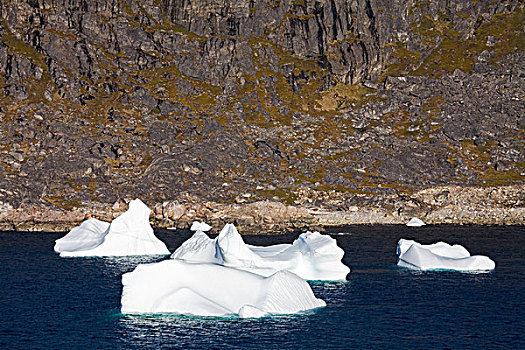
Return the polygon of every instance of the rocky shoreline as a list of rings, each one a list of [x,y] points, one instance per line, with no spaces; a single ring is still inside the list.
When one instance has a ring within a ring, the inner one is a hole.
[[[322,194],[312,192],[303,198],[303,205],[286,205],[276,201],[259,201],[248,203],[234,203],[230,204],[211,202],[166,201],[152,205],[151,223],[154,227],[161,228],[175,227],[182,229],[188,228],[193,220],[204,220],[217,230],[226,223],[233,222],[239,227],[239,231],[246,234],[276,234],[302,229],[318,230],[329,227],[359,224],[404,224],[413,216],[421,218],[428,224],[525,225],[525,219],[525,185],[494,187],[471,187],[449,186],[431,188],[419,191],[409,195],[391,195],[385,196],[357,194],[351,198],[346,194],[323,193],[331,198],[324,201],[321,207],[307,202],[314,197]],[[39,206],[15,208],[2,204],[0,215],[0,229],[22,231],[67,231],[89,217],[94,217],[109,221],[124,212],[127,208],[125,201],[117,201],[113,205],[95,204],[90,207],[75,208],[68,210]]]

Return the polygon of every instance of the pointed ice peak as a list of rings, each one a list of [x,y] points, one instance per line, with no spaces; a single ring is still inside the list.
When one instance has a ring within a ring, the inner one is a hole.
[[[263,276],[269,276],[280,270],[288,270],[307,280],[319,280],[332,281],[345,280],[350,269],[341,262],[344,252],[337,244],[336,240],[327,235],[323,235],[318,232],[307,232],[302,234],[291,244],[282,244],[267,246],[253,246],[245,243],[242,237],[233,224],[226,224],[219,234],[215,239],[210,239],[203,231],[198,231],[184,243],[172,254],[172,258],[187,261],[213,263],[253,272]]]
[[[136,199],[130,201],[128,210],[115,219],[111,223],[111,229],[113,230],[133,232],[136,231],[146,231],[152,235],[153,231],[149,223],[149,219],[151,211],[140,199]]]
[[[55,250],[62,256],[117,256],[140,255],[164,255],[169,254],[169,251],[164,243],[155,237],[153,230],[149,222],[149,218],[151,210],[139,199],[130,201],[128,210],[109,223],[94,219],[87,220],[79,226],[74,228],[65,236],[57,240],[55,246]]]

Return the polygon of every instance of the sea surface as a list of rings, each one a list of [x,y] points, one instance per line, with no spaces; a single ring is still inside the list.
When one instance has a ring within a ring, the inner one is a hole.
[[[314,293],[326,301],[327,307],[298,315],[266,317],[261,319],[209,318],[168,315],[133,316],[120,314],[121,275],[135,268],[137,264],[162,260],[162,257],[102,258],[61,258],[53,252],[54,240],[64,235],[55,233],[0,232],[0,262],[2,279],[0,285],[0,349],[170,349],[174,348],[231,349],[394,349],[398,348],[451,349],[525,349],[525,239],[525,227],[436,225],[415,228],[393,225],[389,226],[355,226],[330,229],[331,234],[345,251],[344,261],[352,270],[345,283],[311,283]],[[489,255],[496,263],[496,270],[490,273],[477,274],[446,272],[413,272],[396,267],[396,245],[399,238],[415,239],[425,244],[441,240],[464,245],[472,254]],[[277,236],[243,236],[248,244],[263,245],[291,242],[298,236],[298,232]],[[172,251],[191,235],[188,231],[158,230],[156,234]]]

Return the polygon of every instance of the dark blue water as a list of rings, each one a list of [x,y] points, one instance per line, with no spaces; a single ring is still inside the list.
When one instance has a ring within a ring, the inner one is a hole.
[[[483,348],[524,349],[525,227],[439,226],[408,228],[401,226],[363,226],[337,229],[350,235],[333,235],[346,252],[344,262],[353,269],[346,283],[312,285],[315,294],[326,301],[329,306],[306,314],[250,320],[185,317],[169,315],[151,316],[127,316],[119,314],[122,273],[131,270],[139,263],[156,261],[160,258],[61,258],[53,252],[53,243],[63,234],[39,233],[0,232],[0,262],[2,279],[0,285],[0,349],[58,348],[81,348],[85,349],[110,348],[128,349],[141,348],[258,348],[262,349],[369,348]],[[445,272],[416,273],[396,268],[396,242],[401,237],[415,239],[423,243],[441,240],[464,245],[471,253],[488,255],[496,261],[496,271],[485,274],[472,274]],[[245,240],[250,244],[265,245],[292,241],[297,235],[288,234],[283,236],[246,236]],[[172,252],[190,234],[186,232],[158,231],[157,236],[167,243]]]

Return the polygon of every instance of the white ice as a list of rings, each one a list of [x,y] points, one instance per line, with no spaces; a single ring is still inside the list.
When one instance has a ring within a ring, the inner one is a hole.
[[[211,230],[212,227],[204,222],[194,221],[190,229],[192,231],[201,231],[205,232]]]
[[[55,244],[54,250],[59,253],[61,257],[99,256],[155,255],[153,254],[166,255],[170,253],[165,244],[155,237],[153,230],[149,222],[150,210],[141,200],[137,199],[130,202],[128,210],[110,223],[105,222],[95,219],[88,219],[79,226],[74,228],[65,236],[57,240]]]
[[[421,219],[413,217],[409,221],[406,225],[406,226],[413,227],[420,227],[426,225]]]
[[[461,245],[451,245],[444,242],[439,242],[428,245],[423,245],[412,240],[399,239],[397,250],[398,258],[398,265],[406,268],[418,270],[445,270],[468,271],[487,271],[495,269],[495,262],[486,256],[471,256],[469,252]]]
[[[290,314],[326,306],[324,301],[315,297],[308,283],[299,277],[287,271],[280,271],[268,277],[264,277],[253,273],[215,264],[201,263],[191,263],[174,259],[169,259],[156,263],[138,265],[136,269],[122,276],[123,289],[121,301],[121,312],[125,314],[148,313],[172,313],[205,316],[218,316],[237,315],[241,317],[260,317],[273,314]]]
[[[269,246],[254,246],[246,244],[233,224],[226,224],[216,239],[211,239],[203,231],[197,231],[191,238],[186,241],[172,254],[172,258],[193,262],[204,262],[224,265],[252,272],[264,276],[269,276],[280,270],[288,270],[307,280],[313,280],[336,281],[345,280],[350,269],[341,262],[344,252],[337,244],[335,240],[327,235],[323,235],[318,232],[307,232],[302,234],[291,244],[281,244]]]

